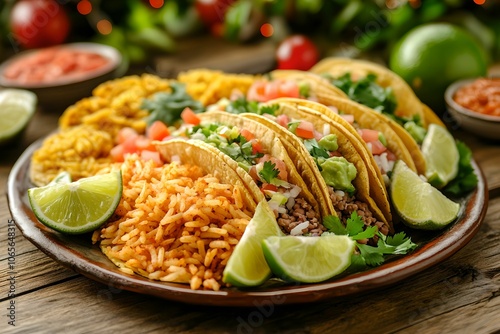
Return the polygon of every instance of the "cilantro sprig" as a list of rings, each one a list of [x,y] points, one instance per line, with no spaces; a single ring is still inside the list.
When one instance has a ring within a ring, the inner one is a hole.
[[[473,190],[477,186],[478,180],[471,163],[472,153],[465,143],[457,140],[456,144],[459,154],[459,158],[458,175],[442,190],[447,194],[453,196],[460,196],[465,194]]]
[[[386,236],[378,231],[377,226],[371,226],[364,229],[364,223],[355,210],[348,219],[345,226],[342,223],[338,217],[332,216],[324,217],[323,224],[329,230],[323,234],[332,233],[338,235],[347,235],[356,242],[359,253],[353,255],[351,267],[355,267],[357,272],[367,267],[371,267],[381,265],[389,255],[400,255],[405,254],[416,248],[416,244],[412,242],[410,238],[406,236],[404,232],[400,232],[392,236]],[[372,246],[358,242],[360,240],[373,238],[376,234],[378,237],[377,246]]]
[[[268,114],[275,115],[276,110],[280,107],[276,104],[268,105],[262,105],[255,101],[249,101],[245,96],[241,96],[236,99],[231,101],[230,101],[226,108],[226,112],[234,114],[249,113],[260,114],[258,115]]]
[[[279,174],[279,169],[276,168],[276,164],[269,161],[265,161],[263,165],[263,167],[258,173],[261,178],[261,179],[270,184],[272,183],[273,179],[277,178]]]

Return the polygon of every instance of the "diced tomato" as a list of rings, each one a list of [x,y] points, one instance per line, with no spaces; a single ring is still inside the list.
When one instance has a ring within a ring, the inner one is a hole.
[[[138,149],[137,148],[137,138],[139,138],[139,136],[135,137],[129,137],[121,144],[123,147],[123,152],[124,154],[129,153],[136,153]]]
[[[317,141],[321,140],[324,136],[323,134],[319,132],[314,130],[314,137]]]
[[[388,150],[386,151],[387,155],[387,159],[390,161],[396,161],[397,159],[396,155],[392,152]]]
[[[141,159],[146,161],[151,160],[152,160],[156,163],[155,164],[159,166],[163,164],[163,161],[161,160],[159,152],[155,151],[143,150],[140,155]]]
[[[261,191],[267,191],[265,190],[272,191],[276,192],[278,189],[279,188],[275,185],[267,183],[263,183],[261,187]]]
[[[255,135],[250,131],[244,128],[242,130],[241,128],[240,134],[248,141],[250,141],[255,138]]]
[[[381,154],[387,150],[387,148],[378,140],[376,140],[371,142],[370,141],[372,153],[373,155],[377,155]]]
[[[162,140],[166,137],[170,135],[170,132],[167,126],[161,121],[158,120],[154,122],[147,128],[146,133],[147,137],[151,140]]]
[[[354,123],[354,115],[344,114],[340,114],[341,117],[349,123],[352,124]]]
[[[281,80],[283,81],[278,82],[279,87],[278,91],[279,95],[279,97],[284,97],[299,98],[300,96],[300,90],[299,86],[296,82],[292,81],[287,81]]]
[[[290,120],[288,116],[286,114],[282,114],[277,116],[276,121],[278,124],[286,128],[288,127],[288,124]]]
[[[250,142],[252,142],[252,154],[262,153],[263,151],[262,145],[260,141],[256,139],[254,139]]]
[[[268,154],[265,155],[259,159],[259,163],[263,163],[267,161],[269,161],[273,164],[275,164],[275,169],[276,167],[279,171],[278,178],[281,180],[287,181],[288,173],[286,164],[281,160],[277,158],[273,157]]]
[[[252,178],[252,179],[256,181],[260,179],[259,178],[256,168],[255,164],[254,166],[251,166],[248,172],[248,173]]]
[[[359,129],[358,132],[364,141],[367,143],[375,141],[379,139],[379,133],[377,130],[367,129]]]
[[[262,81],[256,81],[249,89],[247,93],[247,99],[251,101],[266,102],[270,100],[275,99],[281,97],[285,97],[300,98],[300,90],[298,84],[292,81],[280,80],[268,81],[270,82]]]
[[[135,143],[137,151],[141,151],[146,150],[154,151],[156,150],[155,147],[150,139],[144,136],[140,136],[136,138],[136,143]]]
[[[328,108],[332,111],[337,114],[339,114],[338,108],[334,106],[328,106]]]
[[[199,117],[195,114],[191,108],[187,107],[181,112],[181,117],[184,122],[188,124],[197,125],[199,125],[201,121]]]
[[[119,130],[116,141],[120,144],[124,143],[127,139],[131,138],[131,137],[135,139],[135,138],[139,136],[139,134],[134,129],[129,127],[126,127]]]
[[[112,148],[110,152],[110,156],[111,156],[114,162],[124,162],[124,153],[123,146],[122,144],[118,144],[118,145]]]
[[[252,84],[247,92],[247,98],[249,101],[266,102],[267,100],[265,93],[266,88],[267,84],[265,81],[257,81]]]
[[[311,122],[305,121],[301,121],[296,129],[296,135],[302,138],[307,139],[311,139],[315,138],[314,133],[314,126]]]

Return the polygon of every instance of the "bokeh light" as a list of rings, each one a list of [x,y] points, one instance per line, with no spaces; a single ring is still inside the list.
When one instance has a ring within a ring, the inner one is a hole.
[[[97,29],[101,34],[106,35],[110,34],[112,31],[112,25],[110,21],[106,19],[102,19],[97,22]]]
[[[485,4],[486,0],[474,0],[474,3],[478,5],[482,5]]]
[[[87,15],[91,13],[92,9],[92,5],[89,0],[82,0],[78,2],[77,7],[78,12],[83,15]]]
[[[260,31],[262,35],[262,36],[266,37],[270,37],[273,35],[274,31],[274,30],[273,26],[269,23],[265,23],[260,27]]]

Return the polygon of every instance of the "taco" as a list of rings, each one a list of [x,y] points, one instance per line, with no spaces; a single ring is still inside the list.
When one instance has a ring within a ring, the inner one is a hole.
[[[228,161],[228,165],[237,167],[241,178],[246,180],[254,186],[250,191],[267,200],[271,208],[275,213],[278,222],[284,233],[295,235],[319,235],[326,230],[321,223],[321,218],[329,214],[319,203],[297,171],[285,148],[275,133],[260,123],[240,116],[222,112],[209,112],[198,115],[201,124],[193,126],[188,125],[180,128],[173,135],[203,142],[210,144],[216,153]]]
[[[283,98],[271,101],[268,103],[285,103],[301,105],[313,109],[330,118],[336,122],[351,130],[351,134],[364,144],[358,147],[363,146],[363,150],[367,150],[372,154],[377,167],[383,178],[385,183],[388,183],[386,174],[392,171],[395,160],[403,160],[411,170],[417,171],[412,156],[402,140],[389,124],[385,121],[381,115],[369,108],[350,100],[330,95],[318,97],[318,102],[296,99]],[[372,159],[367,159],[366,163],[372,163]]]
[[[383,115],[389,124],[402,140],[412,156],[418,172],[424,175],[426,168],[425,159],[420,151],[419,146],[422,142],[429,124],[434,123],[445,126],[436,114],[419,100],[410,87],[402,78],[383,66],[367,61],[342,58],[326,58],[314,66],[311,71],[322,76],[346,93],[350,99],[367,106]]]
[[[322,199],[321,205],[327,208],[330,214],[338,216],[344,224],[352,213],[357,210],[366,226],[376,225],[384,235],[392,231],[392,217],[390,211],[390,206],[382,180],[373,174],[372,166],[368,165],[359,153],[357,139],[350,134],[348,130],[338,125],[334,125],[332,120],[315,110],[302,106],[295,106],[285,103],[279,103],[274,115],[269,114],[261,115],[248,113],[241,116],[256,120],[276,132],[286,148],[288,154],[294,162],[299,173],[309,186],[312,192]]]

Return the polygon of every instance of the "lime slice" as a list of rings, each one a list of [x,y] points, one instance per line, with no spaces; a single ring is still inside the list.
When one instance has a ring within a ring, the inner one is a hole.
[[[409,169],[403,161],[398,161],[393,170],[391,186],[391,199],[395,209],[402,219],[405,224],[415,229],[432,230],[440,229],[455,220],[459,214],[460,205],[454,202],[445,196],[437,189],[419,177],[416,173]]]
[[[425,137],[422,144],[421,149],[426,162],[426,176],[429,183],[438,188],[444,187],[447,183],[455,178],[458,172],[459,154],[455,140],[451,134],[443,127],[435,124],[431,124]]]
[[[34,113],[36,108],[37,98],[35,94],[27,90],[15,89],[5,89],[0,91],[0,119],[2,120],[0,123],[0,145],[8,142],[21,132],[27,125]]]
[[[277,223],[273,212],[270,208],[267,202],[263,201],[257,205],[255,213],[245,230],[244,234],[236,246],[223,272],[223,281],[238,287],[244,287],[257,286],[265,282],[271,276],[271,271],[265,260],[261,244],[264,239],[271,236],[279,236],[283,235]]]
[[[66,184],[71,183],[72,180],[69,172],[64,171],[60,173],[49,183],[49,185],[58,184]]]
[[[89,232],[94,230],[107,221],[109,217],[113,214],[121,199],[122,193],[122,179],[120,171],[115,171],[110,173],[89,177],[70,183],[56,182],[43,187],[34,188],[28,189],[28,195],[31,207],[37,218],[44,224],[59,232],[71,234],[79,234]]]
[[[305,283],[312,283],[324,281],[341,273],[348,268],[351,262],[351,257],[355,248],[355,242],[347,236],[343,235],[329,235],[318,237],[297,236],[275,237],[269,237],[262,242],[265,257],[273,273],[277,276],[286,280],[290,280]]]

